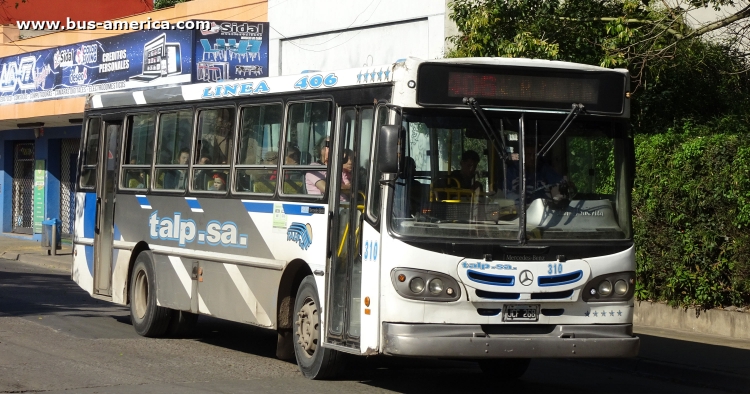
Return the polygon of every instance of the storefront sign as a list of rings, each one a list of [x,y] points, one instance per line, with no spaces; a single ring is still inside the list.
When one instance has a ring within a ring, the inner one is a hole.
[[[45,194],[45,177],[46,173],[45,168],[45,160],[35,160],[34,175],[33,206],[33,229],[34,233],[42,233],[42,221],[44,220],[45,208],[44,198]]]
[[[268,77],[268,36],[269,24],[265,22],[247,22],[211,21],[211,30],[196,31],[195,54],[195,68],[193,78],[193,82],[213,82],[228,80],[263,77]]]
[[[268,23],[210,21],[210,30],[144,30],[112,37],[7,57],[0,59],[0,104],[41,100],[84,95],[89,93],[172,84],[264,77],[268,76]]]

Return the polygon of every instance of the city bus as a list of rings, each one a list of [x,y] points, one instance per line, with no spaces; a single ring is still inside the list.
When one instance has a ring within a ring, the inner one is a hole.
[[[72,279],[93,297],[129,307],[135,332],[148,338],[182,334],[203,314],[277,331],[277,357],[296,361],[305,377],[319,379],[334,377],[347,355],[475,360],[483,372],[499,377],[518,378],[535,358],[615,358],[636,356],[640,339],[633,334],[635,263],[631,210],[635,151],[629,125],[629,72],[558,61],[496,58],[425,60],[410,58],[392,64],[354,69],[94,94],[87,97],[77,179]]]

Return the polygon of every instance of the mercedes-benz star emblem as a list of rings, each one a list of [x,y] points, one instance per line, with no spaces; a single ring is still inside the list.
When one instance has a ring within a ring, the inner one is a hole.
[[[527,286],[531,285],[533,283],[533,279],[534,277],[530,270],[523,270],[519,275],[519,281],[522,285]]]

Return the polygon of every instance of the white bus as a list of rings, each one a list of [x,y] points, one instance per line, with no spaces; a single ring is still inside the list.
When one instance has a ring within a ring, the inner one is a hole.
[[[152,337],[176,334],[190,327],[201,314],[267,328],[278,332],[277,357],[296,360],[306,378],[328,378],[337,372],[343,354],[441,358],[477,360],[482,370],[498,377],[520,377],[534,358],[635,357],[640,345],[632,330],[635,266],[630,206],[634,163],[633,143],[629,128],[629,73],[573,63],[518,59],[453,59],[426,61],[412,58],[385,66],[90,95],[87,99],[77,185],[72,279],[94,297],[130,307],[133,327],[141,335]]]

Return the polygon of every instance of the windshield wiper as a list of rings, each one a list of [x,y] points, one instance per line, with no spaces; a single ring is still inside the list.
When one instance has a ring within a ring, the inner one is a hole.
[[[554,145],[557,141],[573,122],[581,112],[585,110],[583,104],[576,104],[572,104],[572,110],[568,114],[564,121],[561,124],[558,129],[542,148],[539,151],[536,156],[539,157],[544,157]]]
[[[467,104],[474,114],[481,126],[487,136],[494,145],[500,148],[499,151],[501,158],[506,159],[506,152],[505,137],[502,128],[497,132],[500,134],[500,139],[498,142],[491,124],[484,113],[484,111],[474,97],[464,97],[463,100],[464,104]]]

